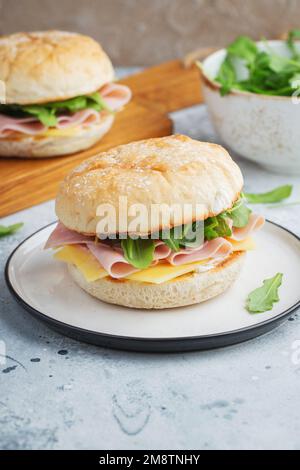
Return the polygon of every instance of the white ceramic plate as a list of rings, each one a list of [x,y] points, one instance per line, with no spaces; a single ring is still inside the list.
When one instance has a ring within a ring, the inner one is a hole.
[[[103,346],[132,350],[147,351],[182,351],[213,348],[241,342],[262,334],[272,329],[289,316],[300,304],[299,280],[300,276],[300,240],[296,235],[273,223],[267,222],[263,230],[256,234],[257,250],[247,253],[247,259],[241,275],[236,282],[226,293],[204,303],[188,307],[160,311],[132,309],[106,304],[90,296],[74,284],[67,271],[65,264],[53,259],[52,250],[43,251],[43,246],[53,228],[52,224],[33,234],[19,245],[7,261],[6,270],[6,280],[11,293],[24,308],[62,333],[80,340]],[[272,311],[261,314],[249,314],[244,307],[247,296],[252,290],[261,285],[264,279],[274,276],[278,271],[284,274],[283,283],[280,289],[280,301],[274,307]]]

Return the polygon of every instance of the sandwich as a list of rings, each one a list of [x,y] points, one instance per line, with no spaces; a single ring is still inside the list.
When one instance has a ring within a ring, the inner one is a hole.
[[[218,145],[197,141],[182,135],[173,135],[168,137],[148,139],[119,146],[88,159],[67,175],[60,187],[56,201],[56,211],[59,221],[44,247],[54,249],[56,259],[67,264],[68,270],[75,283],[91,295],[105,302],[139,309],[162,309],[189,305],[202,302],[220,294],[229,288],[239,274],[245,259],[246,252],[256,247],[252,236],[264,223],[263,217],[253,214],[246,205],[242,194],[243,182],[241,171],[225,149]]]
[[[0,82],[5,100],[1,99],[0,110],[0,157],[49,157],[74,153],[91,147],[107,133],[113,124],[115,113],[128,103],[131,97],[131,92],[127,87],[113,82],[114,78],[114,71],[110,60],[99,44],[89,37],[73,33],[57,31],[43,31],[45,32],[19,33],[0,37]]]

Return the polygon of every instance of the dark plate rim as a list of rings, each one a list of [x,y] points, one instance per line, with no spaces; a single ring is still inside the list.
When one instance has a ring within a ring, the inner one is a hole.
[[[261,335],[273,329],[287,317],[300,307],[300,299],[293,305],[276,316],[254,325],[221,333],[206,335],[184,337],[160,338],[151,338],[116,335],[89,330],[69,324],[53,318],[36,309],[26,302],[15,290],[11,282],[9,274],[9,268],[15,254],[20,248],[24,244],[38,233],[58,222],[54,221],[39,229],[27,237],[12,251],[7,260],[4,271],[6,284],[11,294],[22,307],[37,318],[49,324],[57,330],[68,336],[87,342],[117,349],[151,352],[177,352],[188,350],[210,349],[238,343]],[[290,230],[277,223],[266,219],[266,222],[271,224],[277,227],[291,235],[300,243],[300,237]]]

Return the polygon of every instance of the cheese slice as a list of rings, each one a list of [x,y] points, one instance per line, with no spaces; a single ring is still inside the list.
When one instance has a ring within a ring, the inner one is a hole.
[[[71,136],[75,135],[79,132],[81,128],[78,126],[74,127],[71,127],[63,129],[53,128],[47,130],[40,134],[38,135],[41,136],[66,136]]]
[[[206,264],[210,261],[208,259],[197,262],[183,265],[179,266],[173,266],[168,263],[161,263],[155,266],[140,271],[132,274],[125,278],[130,280],[147,283],[158,284],[164,283],[191,272],[195,272],[197,270],[197,266],[200,265]]]
[[[256,247],[255,241],[254,241],[252,237],[249,237],[244,240],[240,241],[232,240],[234,239],[227,238],[230,243],[232,244],[233,250],[234,251],[250,251],[255,249]]]
[[[85,250],[80,247],[73,245],[67,245],[54,254],[54,258],[58,260],[73,264],[78,268],[85,278],[87,282],[91,282],[106,277],[108,274],[101,266],[95,257],[89,252]]]
[[[98,261],[89,251],[82,249],[82,247],[74,245],[66,245],[54,254],[55,259],[73,264],[77,267],[85,278],[87,282],[92,282],[105,277],[109,274],[103,269]],[[173,266],[166,262],[162,262],[152,267],[139,271],[128,276],[124,279],[140,282],[155,284],[159,284],[164,283],[197,270],[197,266],[209,264],[210,260],[206,259],[201,261],[179,266]],[[248,238],[242,241],[238,241],[228,238],[232,245],[234,251],[246,251],[255,249],[255,242],[250,236]]]

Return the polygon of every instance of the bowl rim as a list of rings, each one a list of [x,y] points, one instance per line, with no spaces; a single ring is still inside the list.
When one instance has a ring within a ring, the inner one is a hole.
[[[222,52],[226,52],[226,48],[222,48],[215,51],[210,54],[201,62],[201,66],[198,67],[200,74],[201,78],[205,85],[213,91],[218,91],[221,89],[221,85],[217,82],[209,77],[204,70],[205,63],[211,58],[216,55],[220,54]],[[253,97],[257,97],[263,100],[280,101],[291,101],[292,96],[281,96],[264,94],[260,94],[248,91],[243,91],[236,89],[232,89],[227,95],[222,98],[225,98],[230,96]],[[279,44],[277,43],[285,44],[285,40],[267,40],[268,43],[273,44]],[[257,41],[255,42],[257,45],[265,43],[262,41]]]

